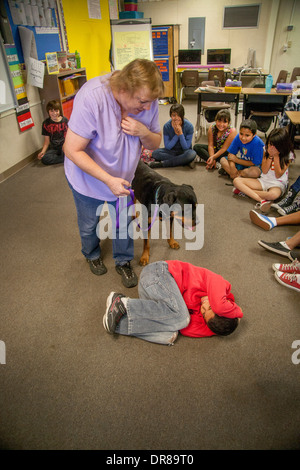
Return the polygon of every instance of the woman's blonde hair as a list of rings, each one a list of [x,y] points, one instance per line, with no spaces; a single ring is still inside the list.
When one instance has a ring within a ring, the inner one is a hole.
[[[133,95],[135,91],[143,87],[147,87],[151,94],[153,100],[164,96],[164,85],[161,74],[155,62],[145,59],[136,59],[126,65],[122,70],[114,72],[111,76],[109,82],[112,89],[117,90],[122,90],[127,92],[131,95]]]

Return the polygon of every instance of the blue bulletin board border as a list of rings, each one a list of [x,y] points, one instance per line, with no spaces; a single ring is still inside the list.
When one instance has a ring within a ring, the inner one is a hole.
[[[32,26],[24,26],[33,32],[36,43],[37,52],[38,56],[38,60],[45,60],[45,52],[54,52],[62,50],[61,40],[59,32],[58,33],[42,34],[37,34],[36,31],[40,27]],[[15,46],[16,47],[20,63],[24,63],[24,58],[23,53],[18,27],[24,25],[15,25],[13,22],[9,6],[7,0],[4,0],[4,2],[11,28]],[[57,18],[57,13],[56,9],[52,9],[52,13],[55,25],[55,26],[59,28]]]

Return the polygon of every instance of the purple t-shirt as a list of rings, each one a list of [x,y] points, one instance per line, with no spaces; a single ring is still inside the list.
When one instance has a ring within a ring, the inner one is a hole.
[[[139,137],[125,134],[121,127],[121,109],[114,97],[108,82],[110,74],[88,80],[80,89],[76,95],[72,112],[68,125],[71,130],[82,137],[90,140],[85,151],[100,167],[112,176],[123,178],[131,182],[134,176],[135,170],[138,163],[141,151],[141,142]],[[65,174],[72,187],[79,193],[89,197],[106,201],[115,201],[116,197],[104,183],[84,172],[65,156]],[[143,123],[152,132],[156,133],[160,132],[158,108],[158,101],[156,100],[151,104],[151,108],[136,115],[128,115]]]

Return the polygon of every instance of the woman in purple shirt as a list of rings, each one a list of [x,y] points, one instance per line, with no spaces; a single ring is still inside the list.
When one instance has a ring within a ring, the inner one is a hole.
[[[127,287],[134,287],[137,283],[137,278],[130,264],[133,257],[133,239],[128,230],[130,218],[126,216],[126,222],[121,216],[119,225],[117,221],[119,209],[116,214],[117,200],[121,197],[119,206],[127,207],[126,199],[129,195],[129,188],[138,163],[142,147],[153,150],[159,147],[161,140],[157,98],[164,96],[164,87],[160,72],[154,62],[143,59],[136,59],[127,65],[120,71],[91,79],[84,84],[76,95],[64,147],[65,157],[65,174],[73,193],[76,207],[83,254],[86,258],[93,273],[97,275],[105,274],[107,270],[101,257],[99,217],[104,203],[108,202],[113,228],[113,255],[117,271],[122,277],[123,284]]]

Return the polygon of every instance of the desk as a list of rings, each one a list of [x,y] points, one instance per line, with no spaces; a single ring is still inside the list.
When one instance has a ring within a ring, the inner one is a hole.
[[[244,95],[243,102],[243,118],[246,119],[249,117],[251,104],[259,104],[267,106],[272,105],[278,107],[281,113],[283,112],[287,99],[293,92],[276,92],[276,88],[272,88],[270,93],[266,93],[265,88],[242,88],[242,94]],[[265,111],[269,111],[269,109],[264,109]]]
[[[198,88],[195,91],[195,93],[198,93],[197,116],[197,121],[195,127],[195,141],[196,143],[200,136],[200,125],[201,105],[202,101],[220,102],[224,102],[235,103],[235,127],[237,127],[237,122],[239,106],[239,92],[225,92],[225,87],[219,87],[223,92],[218,93],[203,91]]]
[[[178,102],[179,102],[180,90],[180,80],[182,72],[186,70],[196,70],[200,73],[205,73],[209,71],[211,69],[220,70],[224,70],[225,78],[225,80],[229,77],[231,76],[231,70],[223,67],[218,67],[215,65],[205,65],[191,66],[187,66],[185,67],[180,64],[176,66],[175,81],[175,97],[177,101]]]
[[[290,120],[289,130],[289,134],[292,141],[294,143],[295,138],[296,128],[299,124],[300,126],[300,111],[286,111],[286,114]]]

